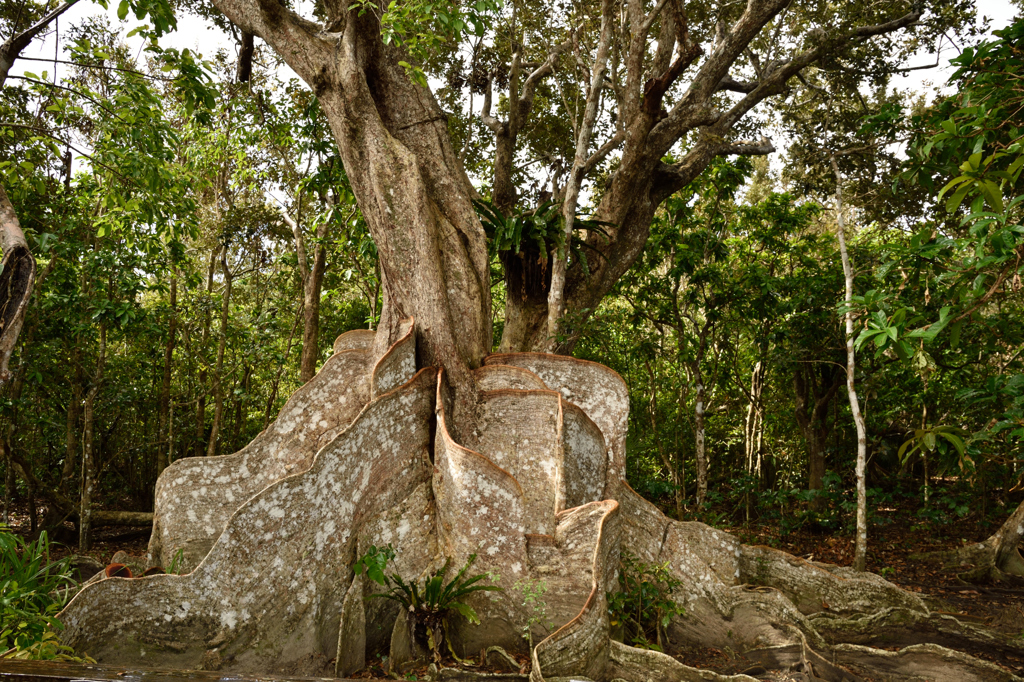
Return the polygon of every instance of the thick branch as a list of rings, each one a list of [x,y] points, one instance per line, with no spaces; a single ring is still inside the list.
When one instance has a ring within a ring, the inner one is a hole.
[[[331,63],[331,53],[337,41],[337,36],[323,33],[320,26],[305,19],[276,0],[214,0],[214,5],[244,32],[258,36],[280,55],[291,68],[316,91],[327,64]]]
[[[44,16],[35,24],[24,31],[11,37],[0,46],[0,86],[4,85],[10,69],[15,61],[28,44],[52,22],[78,2],[78,0],[69,0]]]
[[[241,33],[241,42],[239,50],[236,72],[236,81],[239,83],[247,83],[251,79],[252,71],[252,62],[254,54],[254,34],[244,31]]]
[[[720,90],[730,91],[744,94],[752,92],[757,87],[759,83],[755,81],[751,82],[742,82],[735,79],[730,76],[727,76],[720,81],[718,88]]]
[[[485,92],[481,112],[481,121],[496,134],[502,134],[506,127],[500,120],[491,115],[492,91],[493,78],[489,76]]]

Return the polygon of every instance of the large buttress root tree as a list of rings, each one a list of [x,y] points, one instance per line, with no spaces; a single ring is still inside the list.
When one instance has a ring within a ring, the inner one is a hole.
[[[374,585],[353,577],[350,566],[371,544],[396,546],[396,570],[409,581],[473,553],[504,589],[474,599],[481,624],[455,623],[454,646],[459,654],[475,654],[483,644],[524,650],[523,627],[532,621],[514,587],[532,579],[547,581],[551,630],[534,623],[531,676],[537,681],[569,675],[599,680],[708,679],[669,657],[611,642],[606,592],[616,589],[619,551],[626,546],[643,561],[666,563],[681,583],[674,597],[687,611],[668,628],[671,644],[725,646],[759,660],[803,667],[820,680],[850,679],[842,667],[939,680],[1010,680],[1013,676],[962,651],[1018,651],[1022,645],[947,617],[876,576],[803,561],[774,550],[742,546],[734,537],[700,524],[671,521],[629,489],[624,480],[628,393],[619,375],[599,365],[561,356],[523,353],[486,356],[492,346],[489,270],[484,233],[471,205],[472,189],[451,147],[443,114],[429,91],[409,80],[395,47],[383,45],[374,13],[336,8],[326,31],[272,0],[217,0],[217,5],[236,25],[268,42],[313,87],[332,126],[349,179],[380,254],[385,298],[379,330],[342,336],[321,372],[289,401],[278,420],[243,451],[226,457],[182,461],[164,471],[158,485],[151,561],[167,566],[178,557],[191,573],[98,581],[79,593],[62,615],[65,641],[106,662],[316,675],[357,671],[370,653],[386,651],[400,621],[382,600],[364,601]],[[765,72],[761,83],[739,84],[752,96],[720,116],[708,100],[726,79],[730,60],[786,3],[752,1],[738,23],[719,40],[687,105],[661,118],[657,106],[671,78],[653,83],[637,106],[647,125],[641,147],[623,149],[624,164],[607,195],[623,197],[621,219],[589,297],[601,297],[641,249],[646,222],[662,198],[715,155],[739,150],[721,139],[745,111],[835,44],[826,39],[796,60]],[[658,144],[666,143],[689,123],[707,123],[707,136],[677,168],[661,165]],[[681,51],[668,75],[686,67],[691,51]],[[574,294],[571,277],[566,292],[569,305],[590,306]],[[878,635],[897,652],[870,648]],[[682,30],[666,49],[688,44]],[[629,159],[649,159],[653,166],[628,166]],[[885,30],[915,21],[911,13]]]
[[[320,374],[292,398],[273,427],[237,455],[180,461],[163,472],[157,505],[157,563],[181,549],[198,565],[190,574],[104,579],[85,588],[62,613],[66,641],[104,662],[313,675],[353,673],[364,665],[367,653],[387,651],[392,629],[402,627],[394,609],[365,598],[375,586],[354,576],[349,566],[372,545],[393,544],[397,550],[396,571],[412,581],[450,560],[457,564],[477,553],[479,568],[492,572],[504,592],[488,593],[474,602],[481,624],[455,623],[454,645],[461,656],[491,645],[523,650],[523,627],[532,622],[515,585],[541,580],[548,584],[548,624],[533,623],[532,680],[571,676],[597,680],[710,679],[668,656],[611,641],[606,593],[615,589],[620,548],[627,547],[643,561],[666,563],[681,585],[673,596],[686,610],[668,629],[670,644],[728,647],[771,665],[802,665],[819,679],[844,680],[857,673],[937,679],[1014,680],[1018,677],[962,651],[1020,652],[1020,643],[930,610],[923,601],[874,575],[805,561],[770,548],[744,546],[728,534],[701,524],[671,521],[630,489],[623,479],[628,393],[622,378],[602,365],[561,356],[527,353],[488,356],[484,366],[469,373],[477,389],[472,449],[453,436],[454,393],[444,371],[416,367],[414,324],[406,320],[399,340],[374,363],[366,360],[377,336],[363,331],[342,336]],[[174,510],[192,501],[204,512],[198,523]],[[352,416],[347,399],[368,401]],[[363,367],[339,368],[358,353]],[[344,374],[351,396],[338,389],[338,376]],[[261,480],[262,489],[244,488],[249,478]],[[871,648],[878,641],[899,651]]]

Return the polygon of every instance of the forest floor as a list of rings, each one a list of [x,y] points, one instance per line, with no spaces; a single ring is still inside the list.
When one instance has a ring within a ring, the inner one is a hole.
[[[947,549],[986,539],[1002,520],[996,510],[986,519],[975,513],[959,518],[954,512],[922,514],[918,503],[907,499],[875,511],[869,534],[868,570],[879,574],[905,589],[944,603],[946,611],[966,621],[993,627],[1009,635],[1024,638],[1024,589],[992,585],[972,585],[961,582],[956,573],[927,562],[911,559],[912,555]],[[771,546],[810,560],[846,566],[852,562],[854,542],[852,533],[831,531],[807,524],[790,530],[776,520],[756,520],[748,524],[735,524],[720,514],[715,525],[739,537],[744,543]],[[761,671],[753,669],[750,661],[728,650],[701,647],[682,650],[676,658],[688,665],[728,673],[747,672],[762,679],[778,682],[800,679],[783,671]],[[139,557],[145,557],[149,531],[113,527],[96,529],[93,549],[87,553],[104,566],[118,550]],[[28,533],[28,516],[25,507],[14,506],[10,525],[15,532]],[[1018,674],[1024,673],[1024,660],[994,654],[986,658]],[[378,664],[357,677],[371,679],[384,673]],[[55,544],[53,551],[54,559],[72,553],[68,548]],[[477,672],[513,672],[506,667],[491,666]],[[424,679],[425,669],[411,671],[407,679]],[[526,667],[527,659],[523,655],[521,663]]]

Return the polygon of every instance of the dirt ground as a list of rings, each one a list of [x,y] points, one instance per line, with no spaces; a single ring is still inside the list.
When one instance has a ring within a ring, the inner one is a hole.
[[[904,588],[943,601],[946,611],[964,620],[993,627],[1011,636],[1024,638],[1024,589],[1010,586],[964,584],[954,572],[925,562],[911,559],[911,555],[950,548],[984,539],[992,533],[995,515],[986,521],[977,514],[939,523],[921,519],[913,505],[905,504],[902,508],[894,506],[877,511],[869,536],[868,570],[878,573]],[[721,528],[735,534],[745,543],[768,545],[808,559],[841,565],[850,565],[853,555],[853,539],[850,535],[809,528],[783,533],[777,523],[755,523],[747,525],[719,524]],[[744,672],[761,679],[782,682],[805,679],[800,672],[762,669],[731,651],[702,647],[683,650],[677,657],[685,664],[724,673]],[[148,530],[121,528],[96,529],[93,549],[87,553],[104,566],[118,550],[144,557],[148,541]],[[475,672],[508,673],[528,672],[529,662],[525,656],[517,656],[520,671],[492,654],[489,665],[468,667]],[[1019,675],[1024,675],[1024,658],[972,651]],[[25,508],[16,508],[11,516],[11,527],[17,532],[28,533],[28,514]],[[355,677],[362,679],[381,679],[387,674],[380,660]],[[425,665],[408,671],[406,678],[423,680],[430,672]],[[69,548],[58,544],[54,549],[54,559],[72,553]],[[445,661],[445,665],[454,665],[455,661]]]

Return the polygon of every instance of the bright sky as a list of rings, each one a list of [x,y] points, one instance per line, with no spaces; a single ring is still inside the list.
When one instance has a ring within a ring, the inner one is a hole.
[[[187,14],[179,16],[179,29],[165,38],[163,44],[181,49],[188,48],[210,57],[221,47],[234,51],[235,45],[231,37],[217,29],[204,20]],[[116,11],[119,1],[111,0],[109,10],[104,10],[98,5],[88,0],[82,0],[59,19],[59,26],[66,27],[91,15],[107,14],[113,26],[119,24]],[[896,81],[897,87],[909,87],[919,91],[944,83],[951,71],[947,68],[912,71]],[[1014,15],[1015,9],[1007,0],[977,0],[979,14],[990,18],[993,30],[1006,27]],[[25,50],[24,57],[53,58],[56,46],[53,31],[43,40],[36,40]],[[25,69],[38,73],[45,68],[52,72],[53,65],[20,61],[11,72],[20,75]],[[943,45],[943,52],[939,60],[942,65],[955,55],[955,49],[947,43]],[[139,23],[130,14],[122,30],[122,36]],[[929,63],[929,59],[923,56],[906,66],[915,66]],[[140,38],[128,40],[137,46],[142,44]],[[291,77],[293,73],[282,73],[283,78]]]

